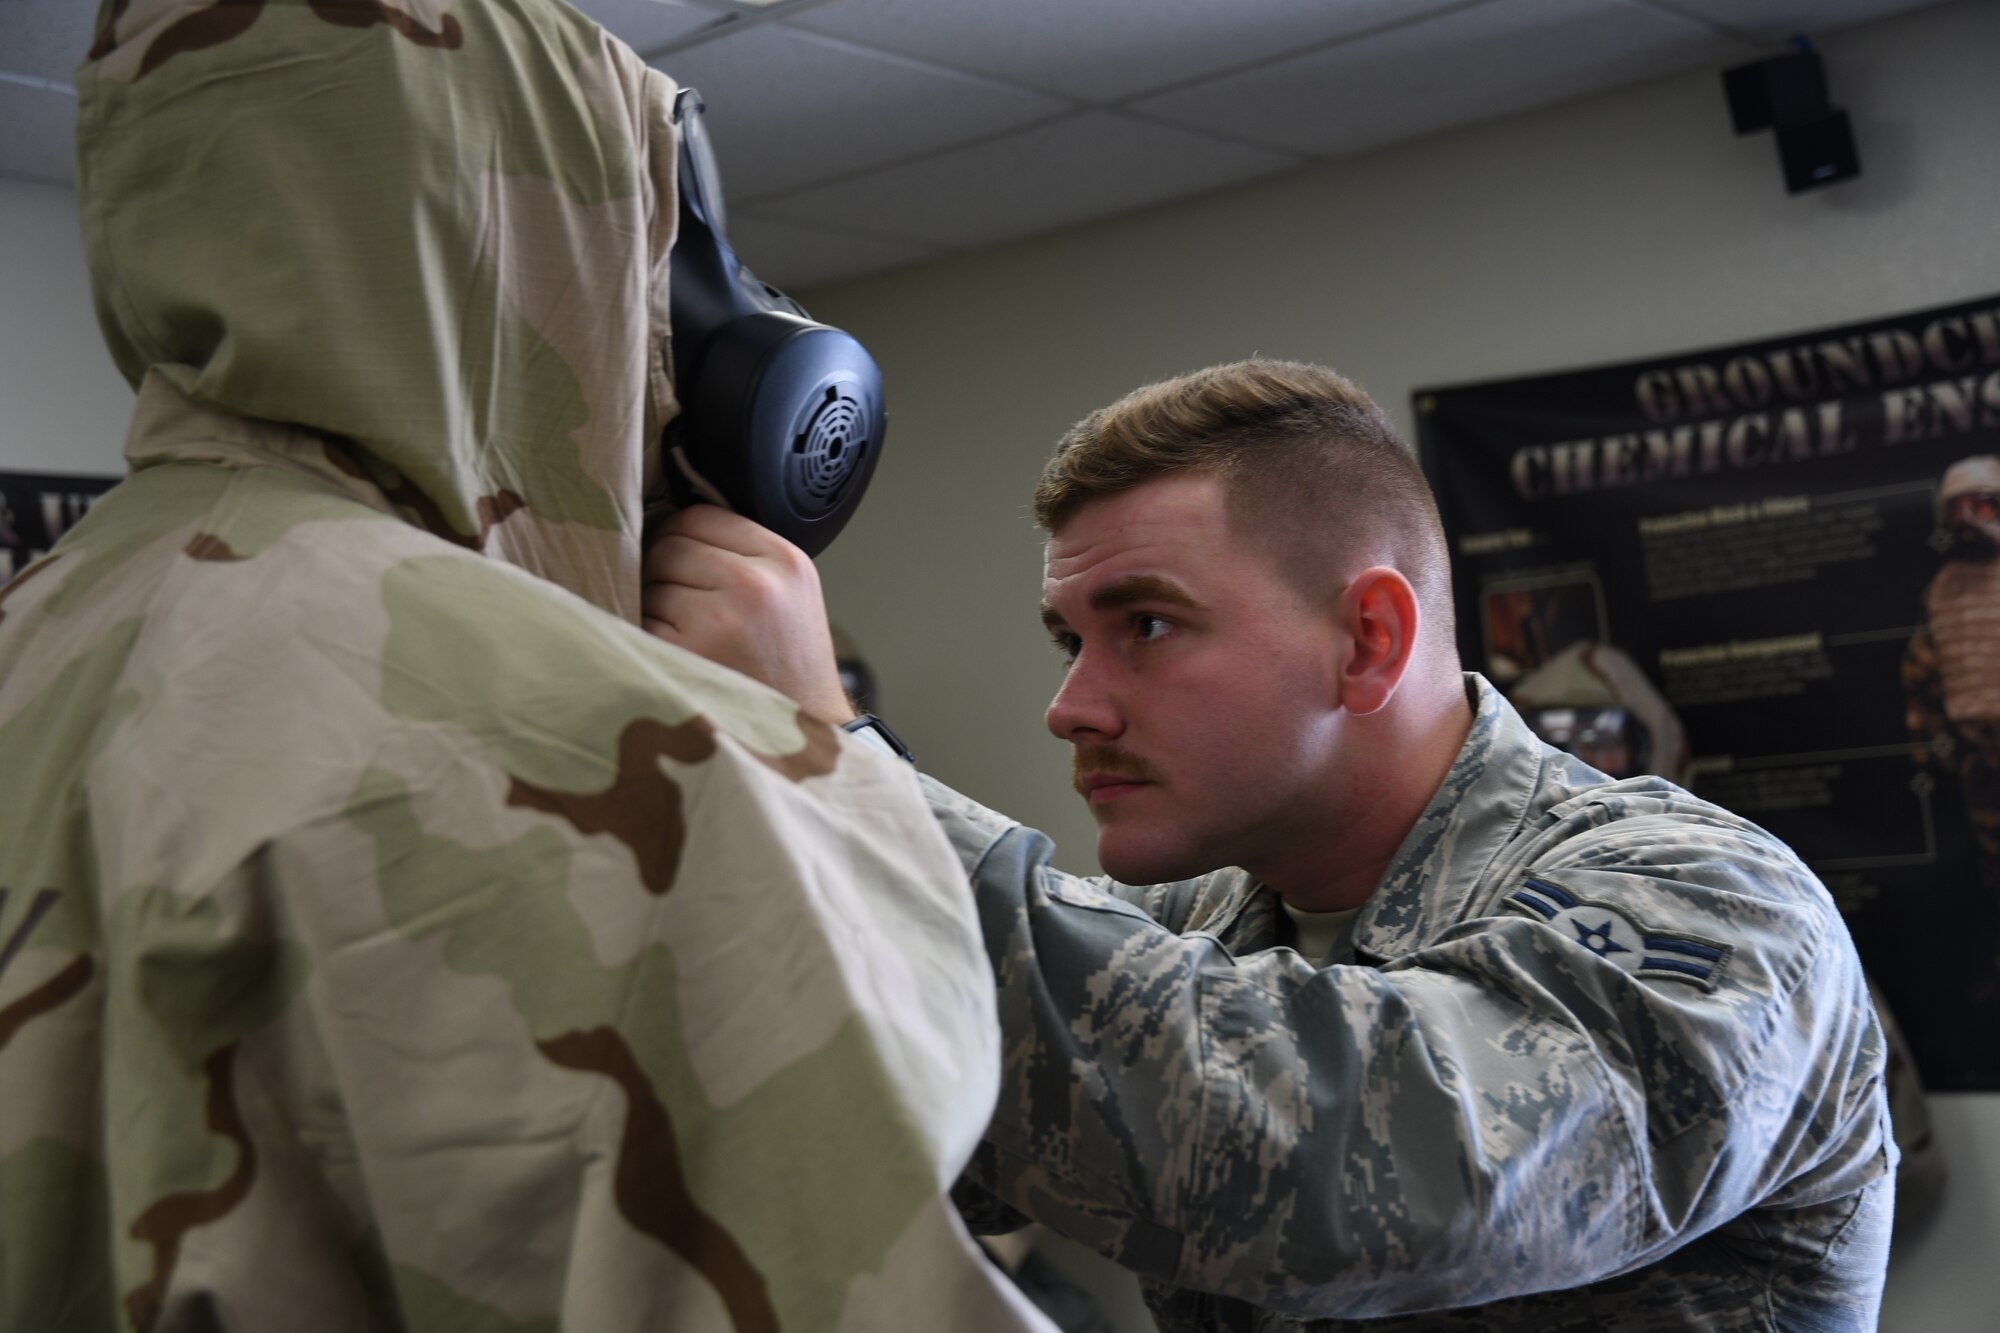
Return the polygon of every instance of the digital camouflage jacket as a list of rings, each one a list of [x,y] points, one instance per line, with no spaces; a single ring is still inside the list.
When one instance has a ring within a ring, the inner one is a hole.
[[[1011,1330],[1044,1327],[977,1255],[947,1200],[994,1100],[999,1031],[965,880],[906,767],[805,718],[773,693],[652,639],[638,627],[641,509],[658,475],[657,426],[675,408],[661,358],[675,202],[671,82],[566,6],[534,0],[332,0],[204,5],[116,0],[79,75],[79,190],[100,318],[117,363],[139,391],[126,480],[0,595],[0,1321],[9,1333],[397,1330]]]
[[[1476,718],[1462,754],[1323,968],[1283,946],[1292,929],[1273,893],[1235,869],[1147,889],[1073,878],[1048,868],[1049,841],[931,782],[932,807],[973,877],[1000,994],[1005,1059],[999,1108],[959,1195],[977,1229],[1001,1229],[1024,1213],[1136,1269],[1166,1333],[1202,1330],[1472,1329],[1546,1333],[1594,1330],[1873,1330],[1886,1263],[1895,1155],[1882,1088],[1884,1048],[1850,940],[1825,890],[1788,849],[1760,829],[1655,777],[1616,782],[1540,742],[1491,686],[1469,676]]]

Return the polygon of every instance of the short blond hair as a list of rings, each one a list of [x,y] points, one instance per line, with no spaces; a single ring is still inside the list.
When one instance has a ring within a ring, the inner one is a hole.
[[[1281,565],[1311,594],[1356,561],[1389,565],[1411,580],[1433,643],[1449,646],[1453,628],[1448,552],[1435,500],[1416,458],[1377,404],[1353,383],[1330,369],[1306,363],[1258,358],[1221,365],[1143,387],[1085,417],[1065,434],[1043,472],[1034,495],[1034,516],[1052,534],[1083,506],[1157,478],[1185,474],[1219,474],[1228,486],[1233,530],[1273,547]]]

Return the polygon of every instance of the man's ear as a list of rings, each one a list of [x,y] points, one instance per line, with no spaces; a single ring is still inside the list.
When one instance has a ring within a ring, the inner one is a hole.
[[[1387,566],[1372,566],[1355,577],[1340,594],[1340,624],[1348,639],[1348,652],[1341,673],[1341,704],[1356,715],[1374,714],[1389,703],[1411,663],[1421,616],[1413,587],[1401,573]]]

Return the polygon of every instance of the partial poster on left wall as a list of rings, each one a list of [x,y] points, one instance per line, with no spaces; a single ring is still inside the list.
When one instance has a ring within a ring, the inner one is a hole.
[[[53,474],[25,472],[0,472],[0,584],[4,584],[23,568],[43,554],[86,513],[92,504],[122,478],[113,476]]]

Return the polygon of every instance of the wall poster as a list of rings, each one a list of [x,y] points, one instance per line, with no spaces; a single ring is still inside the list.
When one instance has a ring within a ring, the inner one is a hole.
[[[0,584],[4,584],[25,566],[42,555],[71,526],[81,518],[97,498],[122,479],[117,477],[0,472]]]
[[[1785,838],[1826,881],[1910,1043],[1929,1088],[2000,1090],[2000,297],[1779,339],[1548,376],[1417,392],[1419,443],[1452,544],[1459,637],[1465,661],[1506,690],[1571,645],[1596,639],[1624,650],[1678,713],[1690,749],[1689,786]]]

